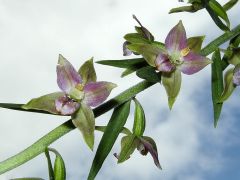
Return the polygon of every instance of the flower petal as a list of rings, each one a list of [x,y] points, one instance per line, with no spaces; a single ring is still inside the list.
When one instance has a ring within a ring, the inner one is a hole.
[[[157,148],[155,141],[151,138],[146,136],[142,136],[144,137],[140,138],[141,143],[139,144],[138,149],[142,155],[146,155],[149,151],[153,159],[156,166],[160,169],[162,169],[160,164],[159,162]]]
[[[160,52],[155,61],[155,62],[157,69],[162,72],[170,72],[175,68],[171,63],[168,58],[168,55],[161,53]]]
[[[234,68],[233,77],[233,83],[237,86],[239,86],[240,84],[240,64],[239,64]]]
[[[171,54],[175,52],[181,51],[183,49],[187,47],[187,42],[185,29],[182,23],[182,21],[179,21],[179,23],[171,29],[167,36],[165,40],[165,44],[166,48],[167,49],[169,54]]]
[[[74,87],[78,84],[82,82],[82,80],[80,76],[76,70],[74,68],[70,62],[61,55],[59,55],[59,58],[57,68],[57,81],[59,88],[63,91],[67,93],[71,90],[70,89]]]
[[[213,62],[209,59],[205,57],[194,53],[190,51],[187,55],[183,57],[183,64],[180,65],[180,70],[185,74],[186,74],[190,75],[195,73],[199,71],[209,64]]]
[[[132,51],[127,48],[127,45],[131,44],[127,41],[126,40],[123,44],[123,56],[130,56],[132,53]]]
[[[56,109],[60,114],[65,115],[70,115],[74,113],[80,106],[80,104],[71,99],[65,95],[61,97],[59,97],[59,98],[55,100],[55,105]]]
[[[108,82],[101,81],[99,82],[91,82],[85,85],[84,88],[85,96],[83,100],[83,102],[89,106],[97,106],[107,99],[112,89],[116,87],[116,84]]]

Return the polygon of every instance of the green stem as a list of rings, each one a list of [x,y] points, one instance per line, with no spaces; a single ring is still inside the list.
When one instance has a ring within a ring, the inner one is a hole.
[[[55,141],[75,128],[70,120],[69,120],[56,128],[44,136],[32,145],[21,152],[5,160],[0,163],[0,175],[32,159],[41,153],[44,152],[47,147]],[[147,81],[143,81],[128,89],[117,96],[98,107],[94,109],[95,118],[114,108],[120,105],[133,97],[137,94],[155,84]],[[225,33],[211,42],[206,47],[202,49],[201,54],[205,56],[210,54],[215,51],[218,46],[222,44],[231,39],[240,33],[240,24],[231,31]]]

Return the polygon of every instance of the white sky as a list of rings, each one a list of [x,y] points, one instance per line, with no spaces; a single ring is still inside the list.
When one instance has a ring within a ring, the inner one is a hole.
[[[132,14],[136,15],[142,23],[146,27],[154,34],[157,40],[163,41],[169,30],[182,18],[188,36],[194,36],[206,34],[206,42],[222,33],[204,11],[193,14],[184,13],[171,15],[167,14],[170,9],[179,5],[185,5],[175,0],[170,1],[148,0],[136,0],[126,1],[112,0],[98,1],[70,0],[34,1],[0,0],[0,77],[1,89],[0,102],[24,103],[33,98],[58,90],[55,70],[59,52],[68,58],[77,69],[84,61],[93,56],[95,60],[106,59],[123,59],[122,50],[123,37],[126,33],[133,32],[136,23],[132,18]],[[150,179],[179,179],[200,180],[205,172],[217,172],[222,170],[225,160],[219,151],[214,153],[204,149],[205,141],[209,141],[220,149],[224,147],[226,138],[229,138],[228,133],[234,127],[232,122],[225,123],[223,118],[217,129],[213,128],[211,114],[202,111],[198,99],[206,94],[201,91],[210,81],[210,66],[197,74],[192,76],[184,76],[181,92],[172,111],[168,110],[166,97],[163,87],[157,85],[140,94],[138,98],[146,110],[147,124],[146,135],[153,137],[156,141],[159,151],[159,158],[164,171],[159,171],[154,165],[150,156],[144,157],[135,152],[129,161],[118,166],[114,157],[110,154],[96,179],[137,179],[141,180]],[[1,144],[0,153],[0,160],[3,160],[27,147],[42,136],[68,119],[69,118],[19,112],[0,109],[0,140]],[[82,139],[81,135],[77,130],[70,133],[55,143],[51,147],[56,148],[62,155],[66,163],[68,179],[72,180],[79,179],[86,179],[94,154],[88,150]],[[47,166],[45,157],[41,155],[18,168],[0,176],[0,180],[19,177],[30,177],[39,176],[48,180]],[[111,98],[140,80],[133,75],[123,79],[120,78],[121,70],[114,68],[96,65],[98,79],[110,81],[118,84],[118,88],[112,93]],[[96,120],[97,124],[105,124],[112,114],[108,113]],[[235,23],[239,6],[229,12],[229,16]],[[119,142],[114,147],[112,153],[120,151]],[[95,151],[101,134],[97,132]],[[232,98],[232,103],[228,103],[228,106],[236,106]],[[129,128],[132,124],[131,117],[127,124]],[[205,103],[211,104],[210,100]],[[226,110],[225,115],[229,115]]]

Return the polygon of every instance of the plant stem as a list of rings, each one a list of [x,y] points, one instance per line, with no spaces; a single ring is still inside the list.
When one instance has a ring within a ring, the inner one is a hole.
[[[32,159],[41,153],[44,152],[47,147],[55,141],[75,128],[70,119],[68,121],[59,126],[44,136],[32,145],[21,152],[5,160],[0,163],[0,175]],[[126,90],[114,98],[110,100],[98,107],[94,109],[95,118],[127,101],[133,97],[137,94],[155,84],[147,81],[143,81]],[[201,54],[205,56],[210,54],[215,51],[218,46],[222,44],[236,36],[240,33],[240,24],[231,31],[225,33],[209,43],[206,47],[202,49]]]

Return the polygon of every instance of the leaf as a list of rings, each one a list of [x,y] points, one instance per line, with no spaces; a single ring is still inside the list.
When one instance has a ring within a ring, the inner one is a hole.
[[[86,143],[91,150],[93,150],[94,142],[94,136],[95,124],[95,120],[93,112],[91,108],[85,104],[83,103],[82,102],[78,111],[72,115],[72,121],[76,128],[78,128],[81,132]]]
[[[223,91],[223,76],[221,64],[221,58],[219,49],[217,49],[214,53],[212,57],[212,60],[213,62],[211,66],[212,68],[212,76],[211,74],[212,80],[211,79],[212,85],[211,83],[212,91],[212,97],[214,116],[214,127],[216,127],[221,113],[223,103],[219,103],[218,100],[221,95]]]
[[[65,95],[64,94],[63,92],[56,92],[54,93],[49,94],[39,97],[40,98],[35,98],[30,101],[26,104],[22,106],[23,109],[28,110],[39,110],[46,111],[53,114],[59,114],[55,107],[55,100]]]
[[[222,103],[228,99],[231,95],[236,87],[233,82],[233,76],[234,68],[229,69],[225,74],[224,77],[224,89],[221,96],[218,101],[220,103]]]
[[[205,7],[208,12],[217,26],[222,30],[227,31],[229,30],[229,19],[228,22],[226,22],[227,25],[224,24],[218,16],[219,16],[219,12],[220,13],[222,17],[222,13],[223,13],[220,7],[222,6],[219,4],[220,6],[217,5],[218,3],[215,2],[217,1],[211,0],[208,2],[210,3],[205,5],[207,6]],[[224,10],[223,11],[226,13]]]
[[[147,44],[151,42],[140,34],[136,33],[128,33],[130,34],[126,34],[124,37],[124,38],[127,42],[134,43],[143,43],[143,44],[147,43]]]
[[[55,149],[51,148],[49,148],[49,151],[53,152],[56,156],[54,164],[54,174],[55,180],[65,180],[66,178],[66,170],[64,161],[62,157],[59,152]]]
[[[122,78],[126,76],[135,72],[138,68],[132,67],[134,68],[130,67],[132,68],[128,68],[123,71],[121,75]]]
[[[191,37],[187,39],[187,44],[188,48],[192,49],[190,50],[197,53],[198,53],[200,52],[204,38],[206,37],[204,36],[194,36],[196,37]]]
[[[103,132],[105,132],[107,126],[95,126],[95,130]],[[121,132],[122,133],[126,135],[131,135],[132,134],[130,130],[124,127],[123,128]]]
[[[135,137],[137,136],[131,135],[127,136],[124,136],[121,141],[121,151],[118,157],[118,163],[121,163],[125,161],[130,158],[130,156],[134,151],[137,148],[138,142],[139,141],[138,138]]]
[[[96,82],[97,78],[95,70],[93,63],[93,58],[91,58],[91,59],[87,61],[80,67],[79,71],[78,71],[81,77],[82,77],[83,83],[83,84],[87,84],[89,82]]]
[[[179,93],[181,85],[181,73],[180,71],[176,69],[174,72],[168,73],[163,73],[162,76],[162,82],[168,96],[168,103],[170,110],[171,110],[174,103]]]
[[[223,9],[226,11],[230,10],[238,1],[239,0],[229,0],[225,5],[224,3]]]
[[[135,58],[133,59],[114,60],[101,60],[96,62],[96,63],[104,65],[112,66],[122,68],[127,68],[140,64],[146,64],[144,59],[142,58]]]
[[[156,69],[150,66],[147,66],[142,68],[138,70],[137,70],[136,74],[137,76],[150,82],[154,82],[154,83],[162,81],[161,80],[161,76],[154,70]]]
[[[113,113],[104,133],[98,146],[97,151],[92,164],[91,169],[88,176],[88,180],[94,180],[94,179],[102,166],[103,163],[106,158],[111,150],[118,136],[125,124],[129,115],[130,109],[130,100],[114,109]]]
[[[48,148],[46,148],[45,153],[45,155],[47,159],[48,165],[49,179],[50,180],[54,180],[54,173],[51,160],[49,153]]]
[[[137,99],[134,99],[135,105],[134,121],[133,130],[132,130],[134,135],[136,135],[138,137],[142,136],[145,130],[145,114],[143,109],[140,103]]]

